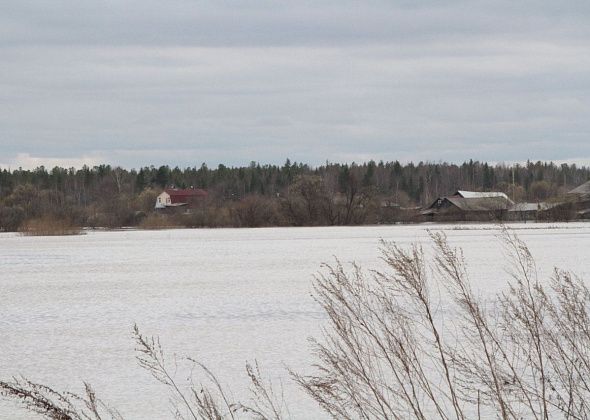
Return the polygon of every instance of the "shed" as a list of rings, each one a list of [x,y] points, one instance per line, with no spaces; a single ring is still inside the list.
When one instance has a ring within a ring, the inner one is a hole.
[[[540,202],[536,203],[532,202],[524,202],[522,203],[515,203],[512,207],[508,209],[508,218],[513,221],[530,221],[539,219],[540,212],[545,212],[550,209],[556,206],[558,204],[554,203]]]

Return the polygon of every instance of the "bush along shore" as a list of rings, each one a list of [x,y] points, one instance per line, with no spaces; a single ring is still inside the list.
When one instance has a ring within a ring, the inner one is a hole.
[[[55,236],[74,235],[78,235],[82,233],[82,229],[74,224],[70,221],[65,219],[60,219],[49,216],[45,216],[40,218],[25,220],[19,228],[19,232],[27,236]]]

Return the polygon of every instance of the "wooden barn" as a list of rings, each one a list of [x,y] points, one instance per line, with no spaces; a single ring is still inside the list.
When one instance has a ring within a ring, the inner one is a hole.
[[[537,220],[554,221],[566,221],[578,219],[590,219],[590,181],[589,181],[568,192],[565,196],[560,197],[559,201],[551,203],[547,203],[538,210],[537,215]]]
[[[507,217],[507,212],[514,204],[504,193],[498,192],[483,192],[463,191],[461,190],[450,196],[441,197],[434,201],[431,205],[421,212],[422,217],[427,220],[440,221],[476,221],[505,220]]]
[[[538,202],[524,202],[514,204],[508,211],[508,220],[513,221],[524,221],[522,222],[531,221],[544,220],[547,218],[546,213],[558,205],[556,203]]]
[[[568,192],[568,195],[575,196],[582,199],[590,199],[590,181],[587,182]]]
[[[577,218],[590,219],[590,181],[587,182],[568,192],[568,197],[573,203],[573,207]]]

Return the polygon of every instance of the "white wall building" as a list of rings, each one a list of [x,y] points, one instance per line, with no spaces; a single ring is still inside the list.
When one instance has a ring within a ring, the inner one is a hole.
[[[171,205],[171,198],[169,194],[165,191],[162,192],[162,193],[157,196],[155,207],[156,209],[160,209],[167,208],[165,207]]]

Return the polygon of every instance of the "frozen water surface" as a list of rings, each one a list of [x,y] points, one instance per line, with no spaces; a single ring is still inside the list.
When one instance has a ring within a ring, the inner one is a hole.
[[[132,326],[136,322],[145,333],[159,335],[168,353],[191,356],[205,362],[238,397],[245,394],[244,361],[258,359],[267,375],[276,383],[283,382],[293,419],[317,418],[316,405],[290,385],[285,366],[299,370],[311,364],[307,341],[310,335],[318,336],[324,317],[310,296],[312,277],[322,262],[331,262],[336,255],[343,262],[355,261],[371,269],[380,266],[378,247],[380,238],[407,244],[416,241],[427,243],[427,229],[444,229],[453,244],[464,248],[475,287],[483,294],[492,294],[505,284],[504,259],[496,238],[499,229],[492,225],[416,225],[412,226],[240,229],[96,232],[71,237],[26,237],[0,233],[0,379],[21,374],[35,381],[49,384],[58,389],[82,392],[82,380],[92,383],[101,397],[122,412],[127,419],[150,419],[171,418],[166,391],[135,364],[131,334]],[[529,245],[543,273],[549,273],[553,266],[567,268],[590,280],[590,223],[511,225]],[[0,419],[29,419],[33,416],[4,401],[0,406]]]

